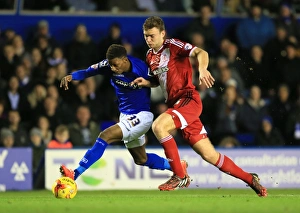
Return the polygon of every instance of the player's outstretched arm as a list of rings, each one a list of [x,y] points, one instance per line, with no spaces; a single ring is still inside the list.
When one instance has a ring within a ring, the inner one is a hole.
[[[65,90],[68,90],[68,83],[73,80],[82,80],[89,77],[99,74],[100,74],[100,69],[103,68],[108,67],[109,65],[107,60],[106,59],[96,64],[91,65],[91,66],[84,70],[78,70],[67,76],[63,77],[60,83],[60,87],[64,87]]]
[[[72,75],[68,75],[62,78],[60,83],[60,87],[62,87],[66,90],[70,89],[68,87],[68,83],[72,81]]]

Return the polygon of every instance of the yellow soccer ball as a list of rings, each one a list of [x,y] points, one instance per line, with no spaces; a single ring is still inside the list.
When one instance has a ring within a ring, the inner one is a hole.
[[[52,192],[56,198],[69,199],[70,199],[74,198],[77,193],[77,185],[75,181],[68,177],[61,177],[54,182],[52,186]]]

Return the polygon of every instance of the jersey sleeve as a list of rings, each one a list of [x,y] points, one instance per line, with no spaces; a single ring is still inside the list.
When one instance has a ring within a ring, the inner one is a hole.
[[[191,51],[197,47],[187,42],[182,41],[178,39],[170,39],[170,49],[172,49],[172,53],[173,52],[177,53],[175,54],[181,57],[189,57],[191,53]]]
[[[82,80],[89,77],[94,76],[98,74],[104,74],[101,72],[109,68],[109,64],[107,59],[106,59],[96,64],[92,65],[86,69],[84,70],[79,70],[72,73],[71,73],[73,81],[74,80]]]

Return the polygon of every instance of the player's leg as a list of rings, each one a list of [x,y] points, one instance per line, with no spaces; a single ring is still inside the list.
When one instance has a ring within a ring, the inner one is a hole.
[[[161,157],[158,155],[154,153],[146,153],[145,147],[145,143],[143,142],[142,141],[143,145],[140,145],[142,140],[143,140],[141,137],[140,139],[133,141],[129,143],[125,143],[126,146],[128,150],[132,156],[134,160],[135,164],[148,167],[151,169],[166,170],[171,170],[170,164],[166,158]],[[134,146],[134,144],[138,145],[139,146]]]
[[[257,175],[255,174],[250,173],[246,172],[238,166],[228,157],[216,151],[214,147],[211,143],[209,139],[210,138],[205,137],[207,138],[202,139],[195,143],[192,147],[204,160],[213,165],[217,167],[221,171],[232,176],[244,181],[246,183],[260,196],[267,196],[267,192],[266,188],[265,188],[259,184],[259,179]]]
[[[146,142],[145,137],[145,133],[150,129],[153,119],[153,114],[150,112],[146,112],[144,111],[137,114],[128,116],[122,116],[123,118],[119,125],[122,130],[123,136],[123,140],[125,145],[131,154],[133,158],[135,163],[138,165],[146,166],[152,169],[166,170],[171,170],[168,160],[157,155],[153,153],[146,153],[145,148],[145,144]]]
[[[62,165],[60,168],[60,170],[63,176],[67,176],[75,180],[94,163],[101,158],[108,144],[115,142],[121,141],[123,136],[122,131],[118,124],[114,124],[116,125],[111,126],[100,133],[94,144],[92,148],[88,150],[87,151],[79,163],[79,165],[74,171],[74,172],[70,169],[69,169]]]
[[[172,177],[166,182],[160,185],[158,188],[163,191],[168,191],[173,190],[179,187],[188,187],[190,184],[190,177],[189,177],[186,169],[187,167],[187,163],[180,160],[179,154],[176,142],[170,133],[173,130],[177,128],[173,119],[173,115],[167,113],[163,113],[155,120],[152,126],[153,131],[155,135],[160,142],[164,149],[166,157],[168,158],[169,162],[174,173]]]
[[[152,127],[153,132],[158,140],[159,140],[164,150],[166,156],[169,161],[171,167],[174,174],[180,178],[183,178],[187,175],[182,167],[179,154],[177,145],[175,140],[171,134],[169,133],[173,130],[177,128],[176,127],[174,123],[171,115],[167,113],[163,113],[153,122]]]

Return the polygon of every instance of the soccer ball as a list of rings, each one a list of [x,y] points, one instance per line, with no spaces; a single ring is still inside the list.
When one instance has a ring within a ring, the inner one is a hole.
[[[54,182],[52,186],[52,192],[56,198],[70,199],[74,198],[77,192],[77,185],[75,181],[68,177],[61,177]]]

